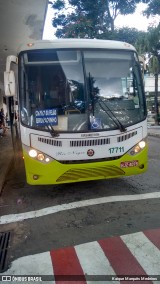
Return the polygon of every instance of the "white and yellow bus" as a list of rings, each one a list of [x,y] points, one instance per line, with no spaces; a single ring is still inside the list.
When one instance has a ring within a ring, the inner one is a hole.
[[[20,49],[18,57],[12,56],[7,57],[6,71],[4,77],[6,96],[14,96],[18,91],[20,134],[25,166],[27,182],[32,185],[65,183],[122,177],[144,173],[147,168],[147,114],[142,75],[138,56],[134,47],[124,42],[88,39],[57,39],[52,41],[39,41],[27,44]],[[15,81],[15,73],[12,69],[12,62],[17,63],[18,70]],[[18,89],[15,82],[18,81]]]

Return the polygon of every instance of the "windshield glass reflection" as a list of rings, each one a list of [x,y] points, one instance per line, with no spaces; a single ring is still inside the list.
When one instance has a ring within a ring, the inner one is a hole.
[[[46,130],[53,129],[56,131],[65,131],[69,132],[117,129],[123,130],[127,126],[137,123],[145,118],[145,107],[143,99],[143,93],[141,76],[137,58],[133,52],[125,51],[89,50],[85,51],[71,50],[45,50],[41,51],[32,51],[20,54],[20,79],[21,112],[21,119],[22,123],[30,127]]]

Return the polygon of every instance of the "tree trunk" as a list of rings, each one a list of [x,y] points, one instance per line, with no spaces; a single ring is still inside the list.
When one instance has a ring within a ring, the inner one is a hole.
[[[111,26],[111,31],[113,34],[114,30],[114,21],[111,16],[110,20]]]
[[[155,124],[158,125],[159,123],[159,111],[158,96],[158,73],[156,73],[155,76],[155,115],[156,113],[155,120]]]

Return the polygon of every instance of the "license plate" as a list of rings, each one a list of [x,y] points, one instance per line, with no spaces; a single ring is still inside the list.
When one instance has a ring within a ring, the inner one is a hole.
[[[134,167],[138,166],[139,163],[138,160],[132,160],[134,161],[129,161],[121,162],[120,165],[121,168]]]

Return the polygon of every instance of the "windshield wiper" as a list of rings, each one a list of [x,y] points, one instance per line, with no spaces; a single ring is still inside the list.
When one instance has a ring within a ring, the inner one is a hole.
[[[124,126],[115,115],[113,112],[103,100],[99,97],[98,98],[98,102],[100,106],[105,113],[107,113],[107,114],[113,121],[118,127],[119,128],[121,132],[126,132],[127,130]],[[103,107],[101,103],[105,104],[104,105],[107,109],[107,110]]]
[[[89,84],[89,93],[91,101],[92,109],[93,117],[94,115],[94,102],[93,87],[93,77],[91,77],[90,71],[89,73],[89,78],[88,76]]]
[[[46,124],[47,129],[48,129],[50,134],[51,134],[52,137],[58,137],[59,135],[60,134],[56,131],[55,130],[52,125],[49,121],[47,117],[46,118],[48,122],[48,124]],[[46,121],[42,118],[44,122]]]
[[[48,129],[50,134],[51,134],[52,137],[58,137],[59,135],[60,134],[56,131],[55,130],[51,124],[50,123],[48,124],[50,125],[46,124],[47,129]],[[48,119],[46,120],[49,122]]]

